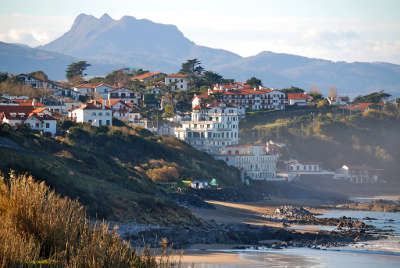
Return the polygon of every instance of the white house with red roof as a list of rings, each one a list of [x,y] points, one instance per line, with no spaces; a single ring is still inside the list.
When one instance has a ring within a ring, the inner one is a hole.
[[[116,87],[103,83],[84,83],[73,88],[73,91],[77,93],[77,95],[84,96],[95,93],[100,94],[103,99],[106,99],[108,96],[108,92],[109,92],[116,89]]]
[[[288,101],[288,105],[292,105],[291,106],[295,105],[300,106],[304,106],[308,104],[308,103],[312,101],[312,97],[308,95],[305,93],[288,93],[287,96]]]
[[[69,112],[69,117],[79,123],[89,123],[94,126],[112,126],[112,113],[111,109],[106,107],[105,105],[100,103],[96,101],[92,101],[82,105],[82,106],[73,110]]]
[[[98,100],[98,101],[102,106],[104,102],[106,107],[112,111],[112,117],[116,118],[123,121],[129,121],[130,115],[130,113],[134,111],[134,105],[130,103],[126,103],[123,101],[119,99],[110,99],[106,100]]]
[[[265,110],[269,109],[276,110],[284,110],[287,101],[285,94],[277,90],[262,87],[256,88],[251,88],[248,84],[236,83],[235,84],[231,84],[216,86],[214,86],[214,89],[209,89],[208,92],[195,96],[192,100],[192,107],[196,106],[203,102],[203,100],[207,99],[213,94],[218,100],[230,105],[234,105],[240,107],[242,107],[246,110],[252,111],[259,110]]]
[[[188,90],[189,88],[189,81],[184,74],[183,74],[177,73],[179,74],[175,74],[167,75],[165,78],[165,85],[170,86],[172,90]]]
[[[134,80],[138,80],[144,82],[149,82],[153,80],[161,78],[166,76],[166,74],[161,72],[147,72],[147,73],[133,77],[131,78],[132,82]]]
[[[331,96],[326,98],[329,104],[332,105],[348,105],[350,101],[349,98],[350,97],[335,97]]]
[[[249,144],[247,145],[234,145],[226,146],[216,158],[217,159],[225,161],[228,165],[233,166],[239,169],[244,180],[247,176],[248,177],[253,180],[277,180],[277,163],[279,159],[279,154],[269,154],[265,145],[257,145]]]
[[[117,99],[122,101],[126,103],[133,103],[136,105],[140,105],[140,102],[142,98],[142,94],[138,92],[135,92],[129,89],[125,88],[121,87],[123,88],[118,88],[108,92],[107,97],[107,99],[111,99],[112,100]]]
[[[216,103],[212,104],[204,105],[203,104],[193,108],[190,121],[181,121],[181,126],[174,129],[176,138],[186,141],[186,142],[198,149],[213,154],[218,154],[225,146],[238,144],[239,138],[239,125],[238,108],[233,106],[226,105],[225,103]]]
[[[50,133],[53,137],[56,133],[56,120],[49,111],[45,108],[37,108],[37,109],[33,106],[14,106],[9,105],[5,106],[0,106],[0,122],[8,124],[14,126],[23,124],[28,125],[31,129],[44,132],[45,133]]]

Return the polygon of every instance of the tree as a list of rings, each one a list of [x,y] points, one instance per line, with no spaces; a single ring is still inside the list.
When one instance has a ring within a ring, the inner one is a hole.
[[[190,59],[183,63],[179,72],[180,73],[187,75],[193,74],[197,75],[201,75],[201,74],[204,70],[205,69],[201,66],[201,62],[197,59],[196,58],[194,59]]]
[[[353,102],[356,103],[369,102],[374,103],[378,103],[382,101],[382,100],[391,96],[390,94],[384,92],[384,91],[380,91],[378,92],[374,92],[363,96],[359,96],[355,98]]]
[[[170,104],[167,104],[164,108],[164,112],[162,116],[163,117],[165,118],[172,117],[175,115],[174,111],[174,107]]]
[[[0,72],[0,83],[7,80],[8,78],[8,73],[4,72]]]
[[[320,94],[319,90],[310,90],[309,93],[310,96],[314,98],[312,99],[316,102],[322,99],[323,97],[321,93]]]
[[[280,91],[286,94],[289,93],[303,93],[306,91],[302,89],[297,87],[292,86],[289,88],[285,88],[281,90]]]
[[[125,84],[127,83],[130,77],[129,72],[128,74],[129,68],[121,68],[110,73],[106,76],[104,81],[109,84],[113,85],[114,84],[119,84],[117,83]]]
[[[132,69],[131,74],[132,76],[136,76],[144,74],[149,72],[149,70],[144,70],[141,68],[139,69]]]
[[[40,71],[36,71],[28,74],[30,76],[41,80],[48,81],[48,77],[45,73],[44,71],[38,70]]]
[[[254,77],[249,78],[246,82],[246,84],[248,84],[252,86],[253,87],[263,86],[262,85],[262,81],[259,79],[253,76]]]
[[[90,64],[85,61],[80,61],[78,62],[73,63],[69,65],[68,66],[66,72],[66,78],[70,81],[76,81],[78,77],[79,79],[80,81],[85,74],[83,73],[87,68],[88,67],[92,65]]]
[[[332,86],[330,86],[329,89],[328,97],[331,98],[337,98],[338,96],[338,95],[336,87]]]
[[[202,85],[205,85],[211,87],[213,84],[220,83],[223,78],[224,77],[219,74],[211,71],[205,71],[202,76]]]

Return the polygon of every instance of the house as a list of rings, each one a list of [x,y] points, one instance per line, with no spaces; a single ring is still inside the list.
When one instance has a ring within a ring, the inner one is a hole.
[[[203,189],[208,188],[208,184],[209,185],[207,181],[203,180],[195,180],[190,183],[190,187],[194,189]]]
[[[121,87],[122,88],[117,88],[112,90],[107,93],[107,99],[111,99],[112,100],[117,99],[122,101],[126,103],[133,103],[136,105],[140,105],[142,97],[141,93],[132,91],[132,90]]]
[[[167,75],[165,78],[165,85],[170,86],[172,90],[188,90],[189,88],[189,80],[184,76],[186,75],[182,74],[178,73],[179,74],[175,74]]]
[[[347,180],[352,183],[359,184],[363,184],[378,183],[379,179],[378,175],[381,170],[371,168],[367,166],[363,165],[364,166],[343,165],[342,167],[337,170],[336,169],[336,174],[334,176],[335,179],[342,179]]]
[[[112,90],[116,89],[116,87],[103,83],[85,83],[74,87],[73,90],[78,96],[88,96],[88,95],[96,93],[100,95],[103,99],[107,99],[108,97],[108,92],[112,91]]]
[[[81,107],[74,109],[70,111],[68,116],[73,120],[79,123],[89,123],[94,126],[112,126],[112,112],[110,108],[105,107],[105,103],[101,104],[95,101],[93,101],[82,105]]]
[[[205,93],[199,95],[195,95],[192,100],[192,108],[206,101],[212,97],[229,105],[234,105],[243,109],[243,111],[247,110],[251,111],[272,109],[273,110],[284,110],[287,101],[285,94],[277,90],[262,87],[256,88],[249,88],[249,85],[245,84],[244,85],[235,83],[236,84],[216,85],[215,84],[214,89],[210,89]]]
[[[133,110],[133,105],[131,106],[124,102],[124,101],[117,99],[110,99],[106,100],[98,100],[99,104],[102,105],[105,103],[106,108],[111,110],[112,112],[112,117],[116,118],[123,121],[128,121],[130,117],[130,114]]]
[[[300,163],[299,161],[295,160],[290,160],[286,162],[287,166],[287,170],[288,172],[303,173],[307,173],[318,172],[322,171],[318,163]]]
[[[200,105],[192,109],[191,117],[191,121],[181,121],[181,126],[175,128],[175,137],[188,143],[198,149],[213,154],[218,154],[224,146],[238,144],[239,138],[239,120],[237,107],[229,106],[223,103],[213,103],[215,104]]]
[[[275,180],[277,172],[277,164],[279,157],[277,154],[268,154],[265,145],[254,145],[250,144],[248,145],[234,145],[226,146],[216,158],[216,159],[225,161],[228,165],[233,166],[239,169],[241,173],[243,181],[247,177],[253,180]]]
[[[166,76],[166,74],[161,72],[149,72],[147,73],[133,77],[131,79],[132,81],[137,80],[143,82],[149,82],[156,79],[162,78]]]
[[[300,106],[304,106],[308,104],[308,103],[312,101],[312,97],[308,95],[305,93],[288,93],[287,96],[288,101],[288,105],[295,106],[293,105]]]
[[[148,122],[147,118],[142,117],[142,115],[139,111],[139,110],[133,107],[130,113],[128,115],[128,120],[129,124],[136,126],[141,126],[145,128],[148,128]]]
[[[332,105],[348,105],[350,100],[349,101],[349,97],[328,97],[326,98],[329,104]]]
[[[44,108],[37,108],[37,109],[33,106],[15,106],[5,105],[0,107],[0,122],[8,124],[12,126],[21,125],[28,125],[31,129],[43,132],[44,133],[48,133],[53,136],[56,134],[56,120],[49,111]]]

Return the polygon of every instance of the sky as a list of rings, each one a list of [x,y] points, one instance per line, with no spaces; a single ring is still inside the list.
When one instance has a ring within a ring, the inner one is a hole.
[[[76,16],[83,13],[99,17],[106,13],[116,20],[125,15],[133,16],[139,19],[146,18],[158,23],[175,24],[187,38],[200,45],[229,50],[243,56],[252,56],[264,51],[293,54],[336,61],[361,62],[383,61],[400,64],[400,0],[239,0],[196,0],[141,1],[131,0],[69,0],[65,1],[53,0],[0,0],[0,41],[26,44],[32,47],[48,43],[69,30]]]

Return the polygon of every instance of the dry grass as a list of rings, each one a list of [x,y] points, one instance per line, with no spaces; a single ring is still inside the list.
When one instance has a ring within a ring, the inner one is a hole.
[[[6,178],[0,175],[0,267],[126,267],[172,267],[176,264],[168,256],[167,243],[164,244],[163,254],[157,259],[147,248],[139,254],[131,248],[129,243],[121,240],[115,229],[111,232],[108,225],[104,223],[96,223],[92,224],[87,220],[85,208],[77,201],[61,197],[51,190],[43,183],[37,183],[31,176],[23,175],[17,175],[13,172]]]

